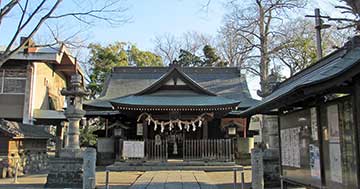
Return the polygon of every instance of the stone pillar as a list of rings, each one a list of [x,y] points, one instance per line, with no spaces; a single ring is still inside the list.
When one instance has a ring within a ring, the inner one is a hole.
[[[69,126],[67,135],[68,137],[68,142],[65,147],[65,149],[69,149],[78,150],[80,149],[79,134],[80,134],[79,129],[79,122],[81,118],[80,119],[76,118],[69,118]]]
[[[263,115],[265,116],[263,116],[262,133],[262,141],[266,144],[267,148],[272,149],[278,149],[279,145],[278,130],[278,116]]]
[[[94,189],[96,186],[96,150],[93,148],[87,148],[84,150],[84,154],[83,171],[84,171],[83,176],[83,189]]]
[[[264,180],[263,176],[264,174],[263,157],[263,153],[262,149],[258,148],[255,148],[251,150],[251,155],[252,173],[252,188],[257,189],[264,189]]]
[[[280,186],[280,174],[279,147],[278,124],[278,116],[270,115],[264,115],[263,118],[262,132],[263,136],[267,136],[268,137],[263,137],[263,143],[267,145],[263,152],[263,162],[264,172],[263,170],[264,178],[264,183],[265,187],[276,187]]]
[[[237,149],[236,151],[237,157],[236,157],[238,162],[242,165],[250,165],[251,163],[251,151],[254,147],[254,139],[253,137],[243,138],[239,136],[237,136]]]

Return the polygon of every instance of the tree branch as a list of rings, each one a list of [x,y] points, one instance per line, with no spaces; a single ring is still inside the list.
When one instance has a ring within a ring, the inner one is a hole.
[[[0,11],[0,25],[2,21],[2,20],[12,9],[19,1],[20,0],[12,0],[6,4]]]
[[[13,50],[6,52],[0,55],[0,67],[15,53],[17,53],[20,49],[24,47],[24,46],[29,40],[39,29],[42,25],[51,15],[56,9],[62,1],[63,0],[57,0],[55,4],[53,6],[48,12],[48,13],[41,18],[37,24],[33,29],[30,34],[26,37],[26,39],[22,41],[22,42],[18,47]]]
[[[5,54],[9,51],[10,51],[11,48],[18,36],[21,32],[27,25],[30,21],[32,21],[34,17],[39,11],[46,1],[47,0],[42,0],[42,1],[37,7],[30,15],[23,25],[19,25],[17,30],[15,32],[12,39],[11,40],[7,46],[7,47],[4,53]],[[22,15],[22,17],[23,19],[23,17],[26,13],[24,12]],[[22,19],[21,18],[21,20],[22,23]],[[1,66],[1,62],[0,64]]]

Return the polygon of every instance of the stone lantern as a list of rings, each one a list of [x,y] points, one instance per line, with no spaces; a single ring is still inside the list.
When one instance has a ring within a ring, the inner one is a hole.
[[[64,149],[60,152],[60,157],[72,157],[74,158],[79,157],[80,159],[81,155],[79,137],[80,132],[79,131],[79,124],[81,120],[85,114],[85,112],[82,108],[83,102],[83,96],[87,96],[91,93],[82,87],[82,76],[75,74],[77,75],[72,75],[71,80],[71,87],[67,89],[62,89],[61,94],[66,97],[67,103],[67,107],[64,113],[69,122],[67,133],[67,140]]]
[[[65,148],[60,151],[59,157],[52,158],[49,162],[49,173],[47,177],[47,182],[45,187],[54,188],[83,188],[83,155],[82,157],[83,152],[80,148],[79,137],[80,134],[79,129],[79,124],[82,118],[85,114],[85,112],[82,108],[83,97],[89,95],[90,92],[84,89],[82,83],[82,76],[76,74],[71,76],[71,86],[67,89],[62,89],[61,94],[66,97],[67,101],[67,108],[64,113],[69,123],[68,126],[66,143]]]

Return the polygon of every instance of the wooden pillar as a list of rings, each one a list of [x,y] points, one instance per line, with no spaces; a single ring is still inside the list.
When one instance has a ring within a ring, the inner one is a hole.
[[[359,144],[360,134],[360,77],[356,78],[358,79],[354,79],[355,83],[354,81],[353,98],[353,110],[354,126],[354,130],[356,134],[355,137],[356,149],[357,176],[357,182],[359,187],[360,177],[360,148]]]
[[[282,158],[281,153],[283,149],[281,147],[281,126],[280,124],[281,122],[280,118],[281,112],[280,113],[281,109],[280,108],[278,115],[277,115],[278,131],[277,129],[279,138],[278,146],[279,150],[279,159],[280,175],[281,183],[283,183],[282,177],[283,175],[283,171],[282,160],[283,156]]]
[[[243,138],[247,138],[247,119],[243,118],[242,119],[243,134]]]
[[[149,132],[148,128],[147,121],[144,119],[142,123],[143,125],[143,137],[144,141],[148,139],[148,130]]]
[[[205,119],[202,126],[203,130],[203,139],[208,139],[208,121],[206,120]]]
[[[108,120],[106,117],[105,122],[105,137],[108,137]]]
[[[27,77],[25,87],[24,99],[23,116],[23,121],[21,121],[25,124],[31,124],[33,123],[32,118],[33,111],[32,98],[36,98],[32,96],[33,92],[34,78],[33,79],[34,69],[31,63],[28,63],[26,70],[27,72]]]
[[[325,155],[324,153],[323,146],[324,148],[323,139],[323,128],[321,122],[322,122],[321,111],[322,105],[321,107],[322,102],[317,102],[316,110],[317,128],[319,144],[320,166],[321,182],[322,186],[326,186],[325,166],[324,155]],[[318,98],[320,98],[319,96]]]

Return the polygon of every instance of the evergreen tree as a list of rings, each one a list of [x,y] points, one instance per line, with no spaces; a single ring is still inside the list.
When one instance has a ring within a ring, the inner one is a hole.
[[[135,45],[122,42],[116,42],[105,47],[98,44],[89,44],[90,54],[90,58],[88,62],[91,66],[90,82],[89,82],[88,86],[92,93],[92,98],[96,98],[100,94],[107,75],[111,72],[112,68],[119,66],[164,66],[160,56],[148,51],[142,51],[138,49]]]

